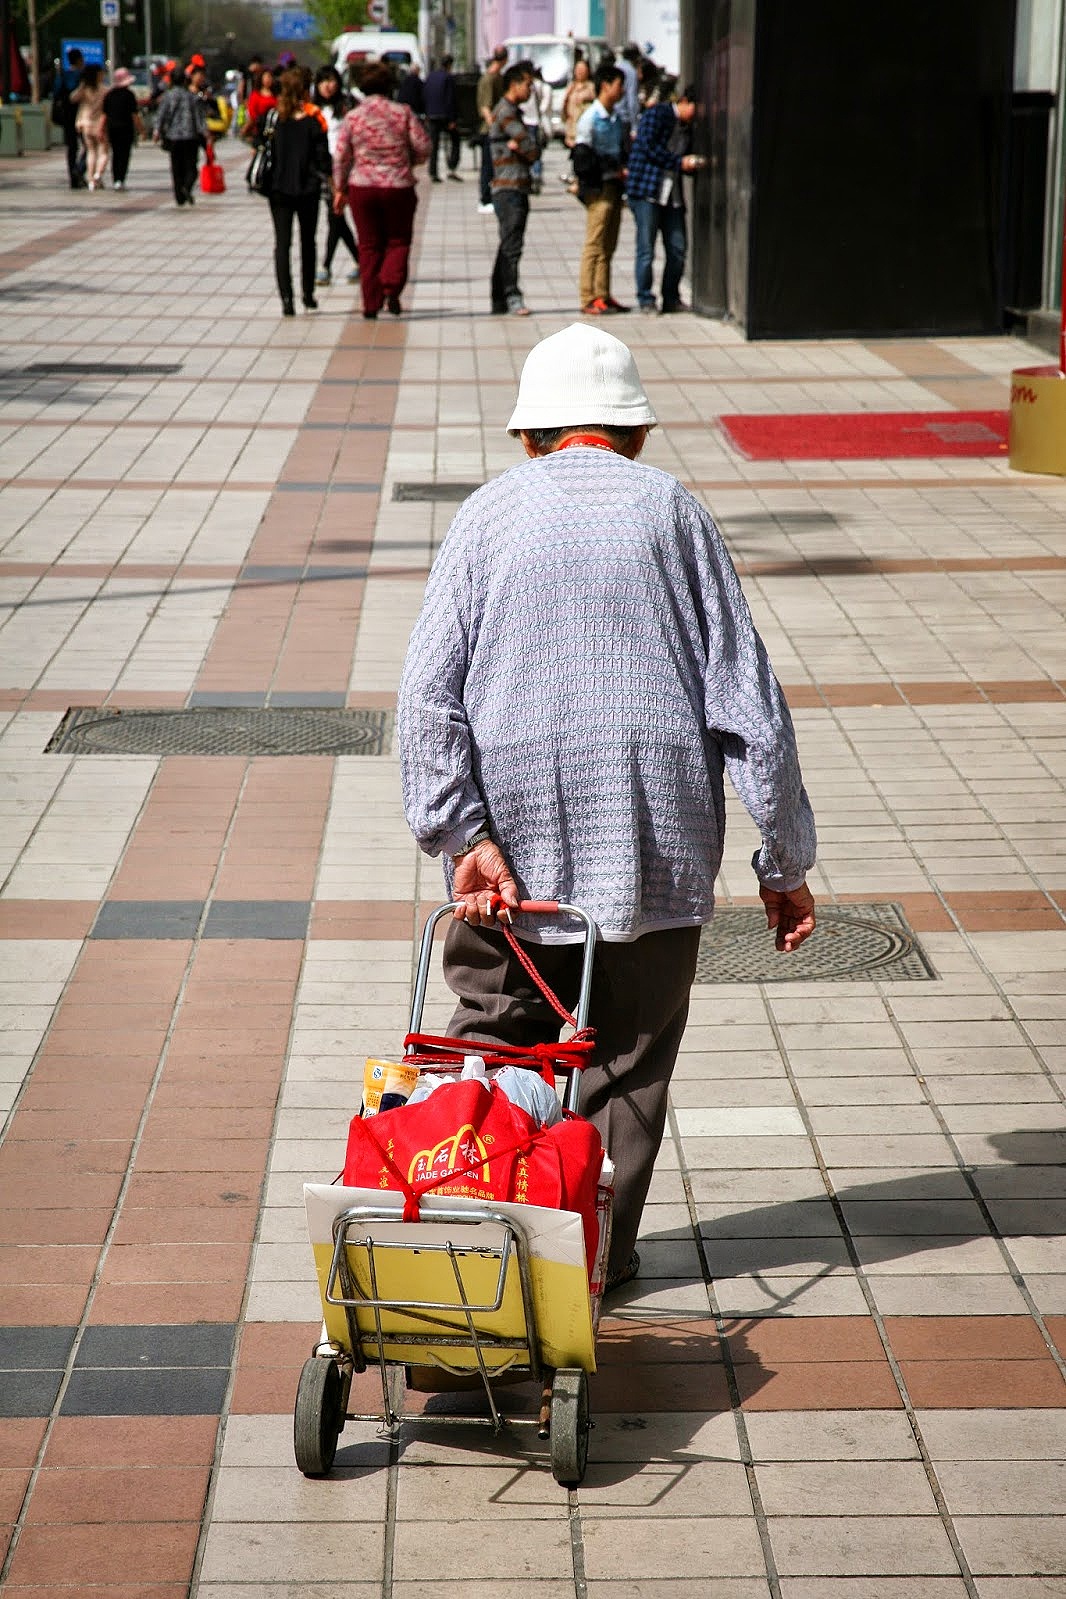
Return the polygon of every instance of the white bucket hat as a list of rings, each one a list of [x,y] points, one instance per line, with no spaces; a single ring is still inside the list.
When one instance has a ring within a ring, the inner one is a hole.
[[[515,408],[508,424],[509,433],[532,429],[589,425],[626,426],[655,425],[657,420],[641,383],[633,355],[623,342],[598,328],[577,323],[539,342],[530,352],[524,364]]]

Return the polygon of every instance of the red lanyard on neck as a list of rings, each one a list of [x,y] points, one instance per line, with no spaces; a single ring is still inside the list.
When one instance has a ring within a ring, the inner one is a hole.
[[[612,444],[600,436],[586,433],[581,433],[568,438],[556,447],[557,452],[575,446],[584,446],[598,448],[614,453],[619,453]]]

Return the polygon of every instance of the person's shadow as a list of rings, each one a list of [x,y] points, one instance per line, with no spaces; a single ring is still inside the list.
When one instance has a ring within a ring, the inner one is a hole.
[[[602,1492],[616,1485],[627,1500],[623,1485],[655,1461],[654,1480],[641,1500],[642,1507],[676,1498],[696,1468],[735,1461],[717,1428],[737,1403],[751,1400],[778,1372],[751,1340],[756,1330],[790,1312],[804,1316],[804,1295],[851,1260],[849,1240],[862,1267],[968,1241],[1055,1231],[1066,1201],[1066,1129],[1017,1131],[988,1138],[1002,1162],[966,1168],[945,1167],[837,1190],[838,1212],[828,1197],[759,1205],[701,1225],[703,1262],[668,1279],[672,1288],[742,1276],[760,1286],[761,1307],[748,1313],[722,1312],[723,1341],[711,1310],[679,1313],[639,1305],[657,1281],[646,1272],[607,1302],[597,1342],[597,1371],[591,1380],[591,1408],[606,1436],[598,1463],[596,1430],[590,1440],[588,1485]],[[468,1463],[511,1465],[512,1472],[493,1494],[511,1504],[540,1501],[547,1446],[537,1442],[535,1426],[493,1431],[480,1424],[488,1414],[483,1391],[406,1395],[399,1450],[419,1459],[420,1440],[430,1439],[430,1448],[459,1447]],[[540,1402],[539,1388],[529,1382],[500,1390],[501,1410],[509,1418],[534,1422]],[[677,1248],[694,1242],[691,1227],[676,1227],[642,1237],[651,1258],[660,1245],[669,1257],[698,1260],[700,1251]],[[345,1447],[343,1433],[336,1467],[358,1470],[367,1446]],[[996,1225],[1001,1204],[1015,1206],[1010,1227]],[[1047,1199],[1065,1202],[1044,1212],[1044,1227],[1034,1225]],[[773,1286],[784,1275],[787,1289]]]

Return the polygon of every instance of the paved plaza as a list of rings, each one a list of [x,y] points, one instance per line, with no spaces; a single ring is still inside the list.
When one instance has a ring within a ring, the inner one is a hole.
[[[462,493],[519,460],[504,430],[525,352],[574,318],[583,215],[550,168],[522,262],[529,320],[488,314],[495,222],[476,213],[476,183],[423,185],[407,315],[366,324],[347,285],[321,290],[319,314],[279,318],[267,209],[240,182],[245,152],[228,147],[229,193],[178,212],[160,152],[135,150],[129,193],[70,194],[62,154],[0,162],[0,1097],[0,1507],[10,1599],[454,1599],[1026,1599],[1066,1595],[1066,479],[1013,474],[1004,457],[747,461],[716,425],[721,414],[1004,410],[1011,367],[1047,358],[1016,339],[747,343],[731,326],[690,316],[618,317],[661,421],[645,457],[679,476],[717,516],[792,708],[821,843],[812,885],[824,916],[799,981],[719,940],[700,971],[643,1235],[641,1277],[610,1302],[599,1341],[589,1473],[580,1491],[558,1488],[533,1431],[491,1432],[432,1420],[442,1401],[407,1395],[414,1421],[392,1442],[375,1422],[376,1382],[360,1377],[332,1477],[305,1481],[292,1461],[293,1394],[321,1320],[301,1184],[336,1177],[366,1055],[395,1052],[405,1030],[415,936],[442,883],[405,831],[391,737],[398,673],[430,563]],[[365,713],[365,754],[245,755],[224,726],[213,752],[138,753],[135,717],[108,717],[102,752],[46,751],[68,709],[358,711]],[[756,904],[752,823],[733,802],[719,903],[732,913]],[[614,290],[632,298],[632,222],[625,220]],[[865,968],[847,964],[859,933],[869,941]]]

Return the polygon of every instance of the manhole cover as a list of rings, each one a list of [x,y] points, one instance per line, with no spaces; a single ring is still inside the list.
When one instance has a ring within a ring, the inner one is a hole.
[[[483,485],[479,482],[396,482],[393,487],[393,501],[432,501],[458,503],[463,501]]]
[[[197,707],[188,709],[150,710],[71,707],[44,750],[48,753],[114,755],[144,754],[151,755],[189,754],[207,756],[355,755],[378,756],[388,753],[394,721],[393,712],[378,709]]]
[[[766,926],[765,911],[760,907],[728,907],[717,910],[711,924],[703,930],[695,977],[696,983],[728,983],[932,979],[936,975],[898,905],[887,903],[868,903],[845,906],[818,906],[816,932],[805,944],[789,955],[777,952]]]

